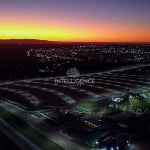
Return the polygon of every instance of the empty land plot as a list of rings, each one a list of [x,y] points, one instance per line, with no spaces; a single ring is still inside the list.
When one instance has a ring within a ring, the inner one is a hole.
[[[40,89],[40,87],[38,88],[36,87],[35,89],[34,85],[31,84],[30,86],[20,85],[14,85],[15,88],[25,90],[23,91],[27,91],[32,94],[36,96],[40,101],[40,106],[45,106],[49,105],[53,106],[56,105],[60,105],[64,103],[64,102],[62,98],[57,96],[57,95],[51,92],[45,91]]]
[[[27,98],[23,96],[18,93],[18,94],[11,91],[6,90],[2,89],[0,89],[0,95],[1,97],[6,99],[7,100],[17,103],[20,105],[27,107],[31,107],[31,105],[32,105],[28,99],[25,99]]]
[[[83,99],[83,98],[87,98],[88,96],[86,93],[78,91],[79,88],[77,87],[72,89],[71,87],[66,87],[58,85],[48,84],[32,83],[32,85],[38,86],[45,87],[49,89],[52,89],[53,91],[53,89],[59,92],[63,93],[68,96],[69,96],[77,101],[79,101]]]

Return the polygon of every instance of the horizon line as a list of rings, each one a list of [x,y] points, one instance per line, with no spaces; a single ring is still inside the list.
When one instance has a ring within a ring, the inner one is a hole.
[[[45,39],[41,39],[35,38],[37,39],[29,38],[12,38],[8,39],[0,39],[0,41],[5,41],[18,40],[18,41],[21,40],[28,40],[39,41],[48,42],[52,42],[67,43],[150,43],[150,41],[69,41],[57,40],[59,41]]]

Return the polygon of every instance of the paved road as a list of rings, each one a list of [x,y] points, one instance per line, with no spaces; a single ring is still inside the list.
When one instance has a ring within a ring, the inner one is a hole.
[[[46,136],[51,140],[59,145],[66,150],[84,150],[84,148],[83,148],[79,145],[70,140],[70,138],[59,131],[58,128],[48,127],[50,126],[46,124],[46,123],[41,120],[39,120],[33,117],[26,111],[25,111],[22,109],[12,104],[10,104],[6,102],[1,102],[0,105],[11,112],[12,113],[14,114],[28,123],[29,125],[38,130]]]
[[[15,143],[19,146],[21,150],[41,150],[37,145],[33,144],[30,140],[25,137],[15,129],[12,127],[6,122],[2,119],[0,117],[0,130],[7,136]]]

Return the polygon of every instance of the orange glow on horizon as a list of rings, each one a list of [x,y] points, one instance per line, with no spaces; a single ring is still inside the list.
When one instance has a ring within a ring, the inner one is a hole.
[[[22,23],[22,24],[16,22],[16,23],[12,24],[8,22],[4,24],[0,24],[0,39],[36,39],[54,41],[60,41],[77,42],[81,42],[79,41],[86,42],[150,42],[150,31],[146,28],[140,28],[132,26],[130,28],[112,25],[113,26],[108,26],[107,24],[99,25],[86,25],[86,27],[83,26],[85,25],[79,26],[77,26],[72,23],[71,25],[71,23],[66,26],[66,24],[65,23],[60,25],[56,24],[52,24],[51,26],[45,25],[27,24]]]

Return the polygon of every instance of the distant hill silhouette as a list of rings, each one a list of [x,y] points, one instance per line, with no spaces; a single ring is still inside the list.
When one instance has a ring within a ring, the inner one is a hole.
[[[26,44],[30,45],[31,43],[31,45],[34,44],[36,45],[41,44],[150,44],[150,42],[70,42],[54,41],[43,40],[35,39],[0,39],[0,44],[16,44],[23,45],[21,44],[25,45],[23,44],[27,45]]]
[[[2,41],[0,38],[0,44],[48,44],[57,43],[59,42],[55,42],[44,40],[30,39],[10,39],[6,40],[2,39]]]
[[[111,44],[108,42],[70,42],[56,41],[41,40],[37,39],[0,39],[0,44],[12,44],[27,45],[31,45],[29,44],[33,45],[31,44],[35,45],[46,44],[44,45],[51,44],[107,44],[105,43],[109,44],[107,43]]]

